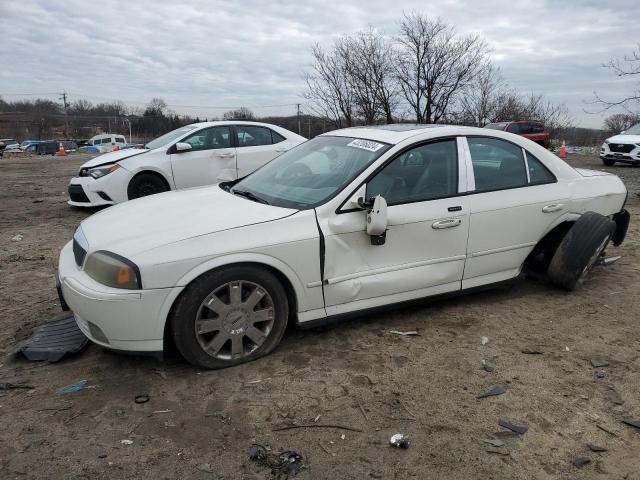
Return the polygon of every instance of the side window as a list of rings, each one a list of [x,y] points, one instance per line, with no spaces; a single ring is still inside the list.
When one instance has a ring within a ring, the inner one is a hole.
[[[535,157],[526,151],[527,163],[529,169],[530,185],[550,183],[555,182],[555,178],[551,172]]]
[[[530,125],[532,125],[532,133],[542,133],[544,132],[544,128],[542,124],[534,123]]]
[[[227,148],[231,147],[231,141],[230,128],[227,126],[220,126],[203,129],[196,132],[180,142],[189,143],[192,147],[191,151],[196,151]]]
[[[119,143],[123,143],[123,144],[125,143],[125,139],[122,137],[116,137],[116,142]]]
[[[370,198],[379,195],[383,196],[389,205],[428,200],[451,196],[457,193],[458,176],[457,167],[457,150],[455,138],[421,145],[405,152],[396,158],[368,182],[366,197]]]
[[[468,137],[468,143],[472,161],[476,188],[478,192],[520,187],[527,185],[527,176],[522,149],[514,144],[500,139],[480,137]]]
[[[520,134],[529,134],[533,133],[533,128],[531,123],[523,123],[521,124],[520,125]]]
[[[510,123],[506,130],[506,131],[512,133],[517,134],[521,133],[520,124],[514,123]]]
[[[275,144],[276,144],[286,140],[286,138],[276,132],[272,130],[271,129],[272,143]]]
[[[238,142],[238,147],[248,147],[253,146],[268,145],[272,144],[272,132],[270,129],[263,127],[243,125],[236,125],[236,130]]]

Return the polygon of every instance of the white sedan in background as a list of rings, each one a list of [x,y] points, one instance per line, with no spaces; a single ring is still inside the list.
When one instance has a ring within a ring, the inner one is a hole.
[[[68,204],[77,207],[92,207],[109,205],[170,190],[213,184],[221,180],[234,180],[245,176],[287,150],[305,141],[303,137],[278,126],[255,122],[229,121],[194,123],[174,130],[150,142],[142,149],[126,149],[101,155],[83,164],[77,177],[72,178],[68,187],[69,199]]]
[[[105,209],[84,220],[59,256],[60,303],[72,309],[80,329],[94,342],[108,348],[135,351],[159,351],[171,340],[187,360],[205,368],[219,368],[251,360],[271,352],[281,340],[288,322],[310,326],[392,304],[509,281],[525,270],[547,276],[554,284],[571,291],[579,286],[604,253],[609,241],[618,246],[625,237],[630,215],[624,209],[627,191],[619,177],[597,171],[575,169],[539,145],[517,135],[499,131],[465,127],[394,125],[372,128],[350,128],[327,133],[295,147],[243,179],[206,187],[166,193]]]

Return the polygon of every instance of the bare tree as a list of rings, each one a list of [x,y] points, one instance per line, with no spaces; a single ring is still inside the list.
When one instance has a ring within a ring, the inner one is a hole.
[[[436,123],[444,117],[457,97],[470,83],[487,62],[489,49],[483,40],[477,35],[459,36],[454,29],[439,18],[434,20],[418,13],[404,14],[400,24],[400,34],[398,38],[399,54],[397,65],[397,76],[404,98],[415,115],[417,123]]]
[[[619,113],[611,115],[604,120],[604,127],[606,131],[612,134],[618,134],[628,129],[632,126],[640,122],[640,115],[631,113]]]
[[[626,55],[621,59],[613,59],[603,66],[613,71],[617,76],[621,77],[638,76],[634,78],[640,78],[640,42],[630,55]],[[629,105],[640,103],[640,82],[636,86],[636,90],[622,98],[613,100],[607,100],[602,98],[598,93],[594,92],[595,100],[589,103],[598,104],[602,106],[604,111],[614,107],[622,107],[629,110]]]
[[[228,111],[223,114],[223,120],[255,120],[255,116],[251,110],[246,107],[240,107],[240,108],[233,110]]]
[[[166,102],[162,99],[156,97],[151,100],[144,112],[144,116],[164,116],[166,109],[167,111],[167,106]]]
[[[339,128],[353,126],[354,118],[354,94],[347,78],[347,73],[344,59],[335,45],[332,50],[325,52],[317,43],[312,49],[313,63],[311,72],[305,74],[307,89],[303,95],[311,104],[311,109],[321,116],[325,116],[332,119]]]
[[[460,103],[459,122],[468,125],[482,127],[491,121],[497,107],[499,98],[504,86],[499,70],[493,66],[490,62],[487,62],[478,73],[468,87],[460,97]]]

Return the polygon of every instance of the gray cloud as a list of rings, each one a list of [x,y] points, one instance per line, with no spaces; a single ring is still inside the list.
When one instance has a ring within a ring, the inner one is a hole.
[[[339,34],[352,33],[371,25],[392,36],[403,11],[386,0],[351,2],[331,0],[298,2],[245,0],[241,2],[196,0],[182,5],[166,1],[109,1],[97,3],[82,1],[23,0],[0,3],[4,33],[0,53],[4,64],[0,71],[0,94],[69,91],[72,99],[83,97],[95,102],[115,98],[141,107],[155,95],[165,99],[175,111],[210,116],[222,114],[222,110],[183,106],[249,106],[261,114],[293,114],[295,106],[261,108],[257,106],[304,103],[300,95],[305,87],[300,75],[310,64],[309,48],[315,42],[327,45]],[[614,99],[633,89],[629,81],[620,80],[600,66],[611,58],[629,53],[640,39],[636,32],[640,9],[638,1],[564,1],[554,0],[521,2],[440,0],[430,2],[407,0],[400,7],[444,18],[462,33],[479,33],[493,49],[493,58],[508,83],[524,93],[538,92],[557,102],[566,102],[579,125],[600,126],[604,114],[585,114],[593,91]]]

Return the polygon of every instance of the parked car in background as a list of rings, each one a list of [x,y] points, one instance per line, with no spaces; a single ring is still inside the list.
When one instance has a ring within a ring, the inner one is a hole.
[[[218,121],[191,124],[172,131],[148,143],[142,148],[130,148],[101,155],[83,164],[77,177],[72,178],[69,187],[69,205],[92,207],[117,203],[170,190],[213,184],[219,179],[232,180],[246,176],[278,155],[303,142],[305,138],[278,126],[256,122]]]
[[[550,148],[550,135],[541,122],[535,121],[510,121],[508,122],[500,122],[487,124],[484,128],[506,131],[507,132],[517,134],[537,143],[545,148]]]
[[[629,164],[640,164],[640,123],[633,126],[617,135],[607,138],[602,145],[600,153],[600,157],[603,163],[609,166],[613,165],[617,162]]]
[[[579,287],[611,241],[616,246],[624,241],[630,215],[624,208],[627,192],[619,177],[599,171],[574,169],[551,152],[519,136],[495,130],[453,126],[391,125],[344,129],[324,134],[293,148],[242,179],[211,186],[161,194],[106,209],[85,219],[58,258],[61,304],[70,306],[80,330],[92,341],[107,348],[129,351],[161,351],[170,339],[187,360],[204,368],[219,368],[253,360],[272,351],[280,341],[289,322],[311,326],[392,304],[480,287],[513,279],[530,268],[566,291]],[[194,125],[161,141],[171,157],[175,144],[199,144],[202,135]],[[239,138],[248,125],[230,124],[220,133]]]
[[[39,142],[39,140],[34,140],[28,139],[30,140],[24,140],[24,141],[20,143],[19,148],[24,151],[26,151],[28,147]]]
[[[121,148],[127,143],[125,138],[123,135],[115,134],[100,134],[93,137],[87,141],[87,145],[91,145],[97,148],[100,152],[105,153],[113,151],[115,147]]]
[[[19,142],[17,142],[17,140],[10,138],[6,138],[4,139],[0,139],[0,150],[8,149],[14,149],[19,148]]]
[[[31,141],[30,143],[23,151],[33,154],[42,155],[54,155],[58,150],[59,146],[59,142],[52,140],[45,140],[43,141]]]
[[[78,150],[78,146],[76,142],[72,140],[62,140],[58,142],[62,144],[66,152],[75,152]]]

